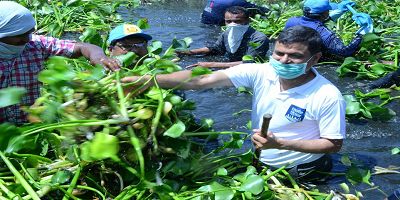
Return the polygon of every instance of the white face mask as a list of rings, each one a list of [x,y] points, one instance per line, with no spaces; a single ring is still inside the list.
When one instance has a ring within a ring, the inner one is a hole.
[[[244,35],[248,29],[249,27],[249,25],[248,24],[244,25],[233,23],[231,23],[226,26],[228,27],[226,31],[228,32],[228,44],[230,53],[235,53],[238,49],[240,45]]]
[[[0,58],[9,59],[15,58],[19,56],[23,51],[25,49],[26,43],[25,45],[21,45],[15,46],[17,45],[11,45],[4,43],[0,42]]]

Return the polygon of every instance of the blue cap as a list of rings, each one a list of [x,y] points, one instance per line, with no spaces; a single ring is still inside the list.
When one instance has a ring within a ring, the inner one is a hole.
[[[116,27],[112,30],[111,31],[107,40],[108,44],[112,44],[113,43],[117,40],[122,39],[126,37],[135,35],[144,39],[147,41],[151,40],[152,38],[150,35],[143,33],[141,29],[137,26],[132,24],[123,24]]]
[[[306,8],[306,7],[310,8],[310,13],[322,13],[329,10],[333,10],[333,9],[338,6],[333,3],[330,3],[329,0],[305,0],[304,5],[303,7]]]

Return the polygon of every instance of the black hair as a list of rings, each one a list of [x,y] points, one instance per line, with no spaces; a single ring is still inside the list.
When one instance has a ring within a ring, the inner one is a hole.
[[[278,37],[276,41],[282,44],[287,45],[295,43],[301,43],[307,45],[310,53],[313,54],[320,52],[323,45],[321,37],[319,33],[313,29],[308,27],[297,25],[299,26],[294,26],[283,30]]]
[[[227,8],[224,13],[229,13],[227,12],[234,14],[239,15],[237,14],[242,14],[247,18],[249,18],[249,13],[247,9],[243,7],[239,6],[233,6],[228,8]]]

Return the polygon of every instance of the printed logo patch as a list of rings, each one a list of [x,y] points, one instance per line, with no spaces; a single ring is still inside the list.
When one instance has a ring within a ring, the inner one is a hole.
[[[127,35],[137,33],[141,33],[141,30],[135,25],[128,24],[124,24],[124,34]]]
[[[305,116],[306,110],[306,109],[301,108],[292,104],[289,108],[285,115],[285,116],[289,121],[294,122],[299,122],[303,120]]]

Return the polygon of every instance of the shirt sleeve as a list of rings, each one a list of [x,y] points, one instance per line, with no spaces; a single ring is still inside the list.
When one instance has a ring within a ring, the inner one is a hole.
[[[329,53],[330,53],[341,56],[349,56],[353,54],[359,47],[359,46],[362,41],[362,37],[358,35],[354,38],[352,42],[346,46],[342,41],[336,34],[324,27],[322,31],[321,32],[320,31],[323,42],[327,49]]]
[[[320,132],[320,136],[324,138],[333,139],[344,139],[346,136],[346,127],[345,129],[346,123],[345,118],[346,108],[346,104],[343,98],[331,99],[326,101],[321,105],[320,111],[320,115],[318,121]]]
[[[253,88],[254,83],[256,78],[257,80],[257,76],[262,76],[263,72],[261,69],[264,67],[266,67],[261,64],[241,64],[236,66],[235,66],[221,71],[227,75],[235,87],[239,87],[243,86],[244,87]]]
[[[205,46],[210,49],[210,53],[222,55],[223,54],[227,51],[226,50],[224,42],[224,33],[226,32],[224,32],[220,34],[216,42],[213,45]]]
[[[76,41],[70,40],[61,40],[56,38],[43,36],[38,36],[38,38],[43,46],[46,57],[55,56],[64,56],[68,57],[72,56]]]
[[[256,31],[253,35],[253,36],[249,42],[248,47],[246,54],[249,55],[251,55],[253,58],[258,57],[264,57],[269,48],[269,40],[266,35],[260,32]]]

